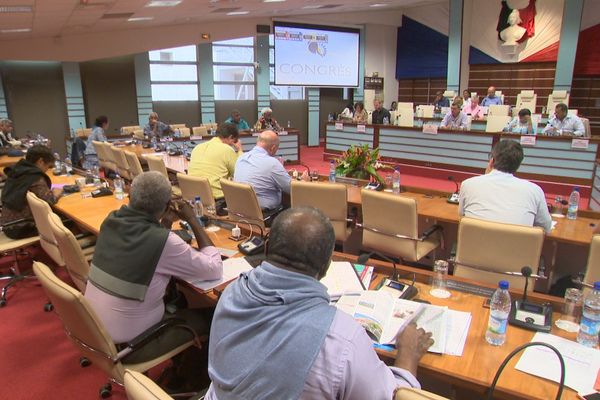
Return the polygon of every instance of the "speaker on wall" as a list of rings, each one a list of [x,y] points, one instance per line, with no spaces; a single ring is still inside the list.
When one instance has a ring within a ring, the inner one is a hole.
[[[271,29],[270,25],[257,25],[256,28],[256,32],[258,33],[265,34],[269,34],[271,33]]]

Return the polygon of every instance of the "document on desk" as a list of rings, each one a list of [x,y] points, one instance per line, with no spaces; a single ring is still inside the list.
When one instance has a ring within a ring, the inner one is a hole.
[[[223,256],[227,257],[231,257],[238,253],[240,251],[236,250],[233,250],[220,247],[217,247],[217,249],[221,254]]]
[[[188,282],[197,288],[206,292],[215,288],[223,283],[236,279],[241,273],[250,271],[252,267],[242,256],[237,258],[230,258],[224,261],[223,262],[223,276],[221,279],[206,281],[203,280],[189,281]]]
[[[329,294],[332,301],[336,300],[344,294],[355,293],[359,293],[365,290],[361,282],[358,274],[351,263],[347,262],[340,262],[332,261],[326,275],[320,282],[326,286]]]
[[[427,305],[420,315],[416,318],[415,322],[419,328],[423,328],[426,332],[431,332],[435,343],[427,350],[432,353],[445,354],[455,356],[462,356],[471,321],[471,313],[447,309],[446,307]]]
[[[565,385],[578,392],[585,394],[594,392],[594,385],[600,366],[600,350],[586,347],[576,342],[550,334],[538,332],[534,336],[531,342],[543,342],[554,346],[561,354],[564,360],[566,372]],[[537,346],[526,349],[516,365],[516,369],[540,377],[556,382],[560,382],[560,363],[555,353],[546,347]]]

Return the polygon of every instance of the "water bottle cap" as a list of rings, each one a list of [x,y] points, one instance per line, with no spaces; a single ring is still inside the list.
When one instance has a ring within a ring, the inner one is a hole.
[[[594,283],[594,290],[596,290],[600,291],[600,281],[598,281]]]
[[[201,197],[200,199],[200,196],[195,196],[195,201],[200,201]]]
[[[501,280],[500,282],[499,280],[499,288],[503,290],[507,290],[509,287],[509,282],[505,280]]]
[[[580,188],[579,187],[575,187],[574,186],[573,191],[575,191],[579,192]]]

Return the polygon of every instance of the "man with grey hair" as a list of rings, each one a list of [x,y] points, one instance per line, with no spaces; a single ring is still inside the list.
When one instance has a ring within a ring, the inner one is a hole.
[[[131,340],[162,320],[176,317],[182,319],[199,334],[206,334],[209,330],[210,319],[195,310],[179,309],[173,314],[166,313],[163,301],[168,283],[172,277],[188,280],[214,280],[222,277],[222,263],[220,254],[197,220],[189,204],[182,201],[171,200],[171,186],[167,179],[158,172],[146,172],[133,179],[129,196],[129,205],[124,205],[118,210],[111,212],[102,224],[97,242],[86,289],[85,296],[120,350]],[[192,339],[190,332],[179,327],[172,327],[123,360],[128,363],[139,363],[164,353]],[[196,239],[199,250],[194,249],[169,229],[177,217],[190,224]]]
[[[0,119],[0,145],[3,147],[20,146],[22,143],[13,136],[13,122],[9,119]]]
[[[159,120],[159,115],[155,112],[151,112],[148,117],[149,121],[147,125],[144,126],[143,131],[144,136],[149,138],[156,137],[159,139],[165,135],[167,135],[173,132],[171,126]]]
[[[290,190],[291,177],[285,169],[282,164],[275,156],[278,150],[280,141],[278,135],[269,129],[260,133],[258,137],[256,146],[250,151],[240,156],[236,163],[234,177],[234,181],[244,183],[251,185],[256,193],[259,204],[262,209],[268,211],[276,209],[280,207],[282,198],[282,191],[289,194]],[[303,179],[308,180],[308,175],[305,170],[303,175]]]
[[[388,124],[392,123],[391,118],[390,112],[382,106],[382,102],[380,98],[375,98],[373,102],[374,108],[372,115],[372,124],[384,124],[386,120]]]
[[[272,114],[273,112],[271,108],[266,107],[261,110],[261,116],[255,125],[255,129],[260,130],[272,130],[276,132],[280,131],[281,127],[278,123],[273,117]]]
[[[206,400],[230,399],[393,399],[396,388],[402,386],[420,387],[416,375],[419,360],[433,343],[431,335],[411,324],[396,339],[397,353],[393,368],[386,366],[377,356],[365,329],[349,315],[329,304],[330,300],[326,287],[318,281],[326,275],[330,264],[335,241],[333,226],[323,213],[312,207],[297,207],[282,212],[273,223],[266,251],[266,260],[255,269],[243,274],[223,292],[214,314],[209,345],[209,373],[212,383],[205,397]]]

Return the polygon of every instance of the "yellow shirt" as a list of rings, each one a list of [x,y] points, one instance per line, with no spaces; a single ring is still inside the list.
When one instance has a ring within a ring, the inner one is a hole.
[[[196,146],[192,152],[190,162],[188,168],[188,173],[192,176],[205,177],[209,180],[214,198],[217,199],[224,197],[220,183],[220,179],[225,178],[233,177],[235,168],[236,161],[243,151],[236,152],[230,145],[223,143],[219,137],[215,137],[209,141]]]

